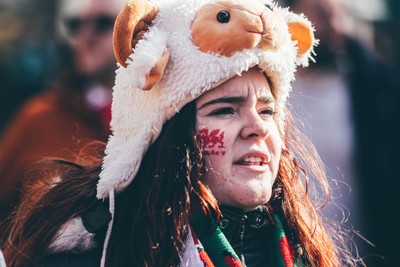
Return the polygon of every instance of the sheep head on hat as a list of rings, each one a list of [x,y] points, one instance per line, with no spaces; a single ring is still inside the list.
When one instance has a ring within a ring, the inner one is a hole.
[[[312,24],[303,16],[295,14],[288,10],[277,6],[268,0],[131,0],[120,13],[115,23],[113,44],[115,54],[120,66],[117,72],[115,85],[113,91],[112,119],[111,123],[112,133],[106,148],[103,167],[97,189],[99,198],[106,198],[111,190],[120,191],[128,186],[136,174],[147,148],[156,140],[164,123],[178,112],[186,104],[235,75],[239,75],[253,66],[257,66],[269,76],[276,90],[277,108],[285,103],[298,65],[307,66],[315,43]]]

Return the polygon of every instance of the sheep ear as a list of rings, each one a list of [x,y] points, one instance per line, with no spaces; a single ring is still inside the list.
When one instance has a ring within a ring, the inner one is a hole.
[[[298,49],[297,54],[297,58],[301,57],[312,49],[314,42],[314,31],[311,25],[308,23],[301,21],[293,21],[288,23],[288,27],[289,31],[291,34],[291,38],[293,41],[297,41],[297,47]]]
[[[127,66],[126,61],[129,56],[132,52],[132,50],[148,29],[152,21],[156,16],[159,9],[147,0],[131,0],[121,11],[116,19],[114,27],[113,40],[114,53],[116,58],[121,65],[125,67]]]
[[[158,59],[154,66],[150,71],[146,78],[146,81],[143,90],[149,90],[163,77],[164,71],[169,59],[169,50],[166,48],[164,51],[163,55]]]

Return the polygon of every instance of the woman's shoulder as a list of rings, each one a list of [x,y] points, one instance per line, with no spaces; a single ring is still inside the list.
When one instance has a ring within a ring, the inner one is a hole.
[[[61,266],[59,267],[68,266],[100,266],[100,262],[102,251],[103,243],[108,224],[111,219],[106,203],[97,200],[96,204],[79,216],[67,221],[59,230],[56,237],[50,245],[47,256],[40,262],[39,266]]]
[[[22,198],[10,225],[10,232],[4,249],[7,260],[17,266],[33,266],[25,261],[40,262],[51,255],[58,255],[56,259],[82,258],[74,255],[85,255],[102,246],[108,224],[111,219],[107,201],[101,201],[96,198],[96,187],[101,166],[94,161],[91,165],[84,165],[61,159],[50,159],[39,165],[27,178],[22,188]]]

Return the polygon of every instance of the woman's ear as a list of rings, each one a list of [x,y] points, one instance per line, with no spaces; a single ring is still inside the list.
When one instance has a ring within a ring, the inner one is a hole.
[[[297,41],[297,45],[296,45],[298,49],[297,54],[297,58],[301,57],[312,49],[314,44],[314,31],[311,25],[305,22],[301,21],[292,21],[288,23],[288,29],[291,35],[291,39],[294,41]]]

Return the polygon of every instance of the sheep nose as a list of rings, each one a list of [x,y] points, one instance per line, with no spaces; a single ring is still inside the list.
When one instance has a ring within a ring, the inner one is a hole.
[[[285,21],[272,10],[267,7],[265,8],[260,16],[262,22],[263,30],[262,37],[260,42],[257,47],[265,51],[267,50],[271,51],[275,51],[282,47],[285,41],[285,25],[286,25]]]

